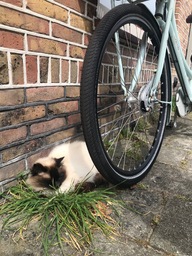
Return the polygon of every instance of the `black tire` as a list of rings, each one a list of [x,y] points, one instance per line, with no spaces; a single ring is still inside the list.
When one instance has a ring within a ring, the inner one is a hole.
[[[155,102],[151,104],[151,109],[148,111],[144,102],[139,99],[142,86],[148,84],[154,76],[154,71],[157,66],[158,55],[161,37],[161,33],[154,19],[143,7],[125,4],[114,8],[101,20],[92,38],[85,57],[81,85],[80,101],[82,122],[85,140],[92,159],[95,165],[102,175],[110,182],[114,184],[120,184],[126,188],[140,181],[148,172],[152,166],[159,152],[163,138],[169,105],[166,102],[170,101],[171,86],[170,82],[169,63],[168,54],[166,57],[163,71],[156,94],[156,98]],[[133,92],[129,96],[124,96],[121,86],[121,81],[117,61],[117,50],[114,43],[114,34],[117,30],[119,34],[121,59],[123,64],[125,84],[128,92],[132,81],[142,36],[144,32],[148,37],[146,52],[139,78]]]

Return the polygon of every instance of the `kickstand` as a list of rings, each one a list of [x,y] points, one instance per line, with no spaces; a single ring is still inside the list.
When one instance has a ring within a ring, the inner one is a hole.
[[[169,123],[166,127],[170,129],[175,128],[177,127],[177,123],[178,111],[176,106],[174,113],[173,119],[171,119]]]

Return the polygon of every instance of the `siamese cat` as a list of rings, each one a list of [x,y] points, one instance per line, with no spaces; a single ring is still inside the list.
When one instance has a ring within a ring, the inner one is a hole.
[[[48,188],[58,188],[59,192],[64,193],[70,191],[74,191],[77,187],[86,192],[92,190],[97,186],[105,182],[104,178],[102,176],[98,171],[94,165],[88,152],[85,142],[76,140],[77,141],[71,141],[57,146],[51,151],[47,157],[39,158],[34,164],[26,181],[26,183],[32,187],[36,191],[42,190]]]

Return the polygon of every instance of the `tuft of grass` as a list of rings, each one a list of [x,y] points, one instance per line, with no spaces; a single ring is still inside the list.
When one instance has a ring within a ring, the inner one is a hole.
[[[77,249],[80,250],[90,244],[91,244],[93,237],[93,230],[98,229],[102,231],[106,235],[112,237],[117,234],[115,227],[116,221],[111,217],[112,207],[119,205],[120,203],[116,200],[112,198],[113,193],[108,189],[103,189],[85,193],[79,193],[79,191],[64,193],[50,193],[34,192],[24,181],[20,181],[17,185],[9,189],[9,191],[1,195],[2,199],[0,202],[0,217],[2,214],[4,218],[3,229],[8,229],[17,226],[17,232],[19,232],[21,237],[23,232],[28,228],[30,223],[37,220],[39,224],[39,235],[42,239],[42,243],[46,256],[50,248],[56,241],[59,245],[62,251],[64,242]]]

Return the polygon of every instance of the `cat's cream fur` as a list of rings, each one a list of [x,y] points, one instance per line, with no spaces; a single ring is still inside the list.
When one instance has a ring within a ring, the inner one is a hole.
[[[31,170],[31,173],[26,182],[32,187],[36,190],[40,190],[49,187],[51,184],[58,185],[59,191],[63,193],[76,188],[78,184],[82,184],[87,191],[105,180],[100,174],[94,165],[88,152],[86,145],[84,141],[75,141],[71,142],[68,142],[57,146],[50,152],[48,156],[38,159],[34,164]]]

